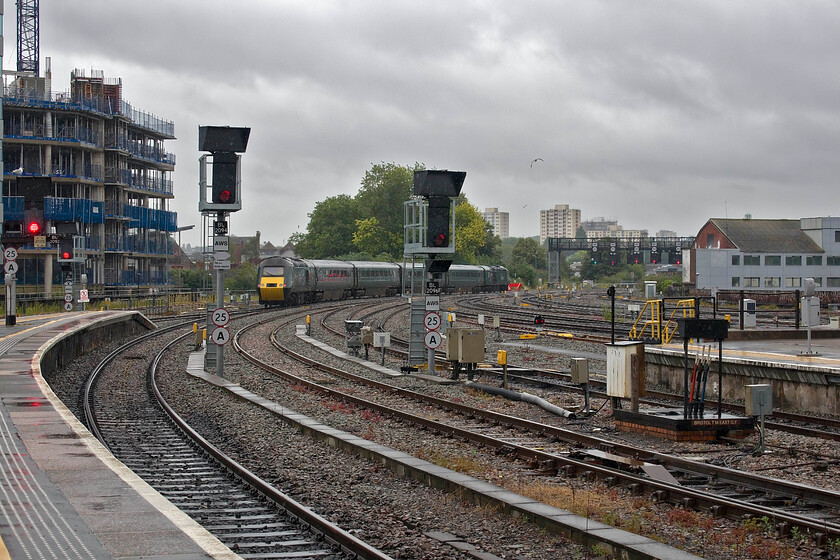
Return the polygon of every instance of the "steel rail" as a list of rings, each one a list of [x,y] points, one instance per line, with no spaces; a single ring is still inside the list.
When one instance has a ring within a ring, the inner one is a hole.
[[[500,450],[507,449],[517,457],[526,458],[534,466],[562,463],[568,472],[591,471],[608,480],[623,479],[636,490],[647,488],[653,491],[656,499],[675,501],[694,507],[704,505],[713,508],[717,515],[736,515],[767,516],[780,522],[836,537],[840,535],[840,525],[738,500],[707,493],[682,486],[671,484],[556,454],[544,452],[421,417],[341,392],[307,380],[264,362],[244,349],[238,341],[243,328],[234,338],[234,345],[244,358],[261,368],[333,398],[411,422],[436,432]],[[303,356],[302,363],[351,378],[355,377],[392,394],[399,394],[431,403],[472,417],[483,416],[489,421],[505,426],[527,429],[547,436],[552,435],[568,442],[614,452],[622,450],[629,456],[636,458],[643,456],[653,459],[672,459],[669,455],[659,454],[562,429],[484,410],[474,409],[465,405],[431,397],[365,378],[323,365]],[[298,359],[298,355],[279,344],[274,331],[272,341],[280,350]],[[774,478],[773,489],[777,494],[781,489],[791,484]],[[833,499],[839,499],[840,495],[815,488],[793,485],[814,492],[833,495]],[[676,464],[696,466],[693,462],[681,460]],[[729,469],[717,468],[717,475],[727,474]],[[742,477],[749,478],[749,475],[732,471]]]
[[[311,528],[313,532],[322,534],[328,540],[342,547],[344,551],[366,560],[393,560],[392,558],[349,533],[343,529],[277,489],[273,486],[236,461],[206,439],[183,419],[169,404],[160,392],[156,379],[158,365],[165,351],[181,339],[175,339],[164,347],[155,357],[149,369],[149,380],[150,386],[158,402],[166,413],[187,436],[227,469],[263,494],[268,499]]]

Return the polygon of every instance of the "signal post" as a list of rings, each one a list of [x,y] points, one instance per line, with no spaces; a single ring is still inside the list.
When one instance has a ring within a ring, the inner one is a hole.
[[[199,150],[211,153],[199,157],[199,211],[206,215],[215,215],[214,228],[214,256],[213,267],[216,272],[216,306],[208,315],[207,327],[209,332],[207,349],[205,355],[205,368],[215,360],[216,374],[224,378],[223,347],[230,339],[230,333],[227,327],[229,313],[224,308],[224,271],[230,269],[227,214],[241,209],[241,182],[240,153],[245,153],[251,128],[219,126],[199,126]],[[208,158],[212,171],[211,180],[208,185]]]
[[[460,193],[465,178],[466,172],[442,170],[414,171],[414,199],[405,203],[405,255],[424,255],[422,291],[414,289],[414,276],[412,268],[412,303],[411,307],[409,360],[411,364],[418,363],[425,349],[429,374],[436,374],[435,351],[442,341],[442,336],[438,329],[443,325],[439,315],[440,307],[440,280],[453,261],[439,257],[455,253],[454,234],[455,229],[454,212],[454,200]]]

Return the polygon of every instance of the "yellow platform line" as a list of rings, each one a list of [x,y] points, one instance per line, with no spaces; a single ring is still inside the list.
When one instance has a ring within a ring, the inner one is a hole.
[[[11,560],[11,557],[3,541],[2,537],[0,537],[0,560]]]

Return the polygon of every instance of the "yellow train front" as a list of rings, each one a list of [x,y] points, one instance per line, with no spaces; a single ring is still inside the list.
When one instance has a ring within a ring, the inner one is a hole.
[[[295,305],[314,301],[315,287],[315,272],[312,264],[302,259],[283,257],[271,257],[262,261],[258,269],[257,282],[257,290],[260,304],[265,306],[286,305]]]

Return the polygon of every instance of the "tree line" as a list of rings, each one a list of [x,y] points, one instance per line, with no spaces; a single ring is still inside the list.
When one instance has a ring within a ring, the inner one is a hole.
[[[413,196],[414,171],[425,169],[422,164],[404,165],[383,162],[372,166],[365,174],[356,195],[341,194],[319,201],[308,215],[309,221],[304,232],[296,232],[289,239],[298,257],[310,259],[323,259],[400,262],[403,258],[405,209],[403,204]],[[455,264],[502,265],[508,268],[512,278],[535,287],[539,278],[547,282],[547,251],[535,238],[513,238],[503,241],[496,235],[477,207],[472,204],[463,192],[455,200],[455,253],[451,257]],[[237,291],[253,289],[256,283],[256,267],[246,262],[226,275],[226,288]],[[181,271],[176,273],[185,287],[201,288],[209,284],[203,271]],[[255,241],[259,244],[259,231]]]

